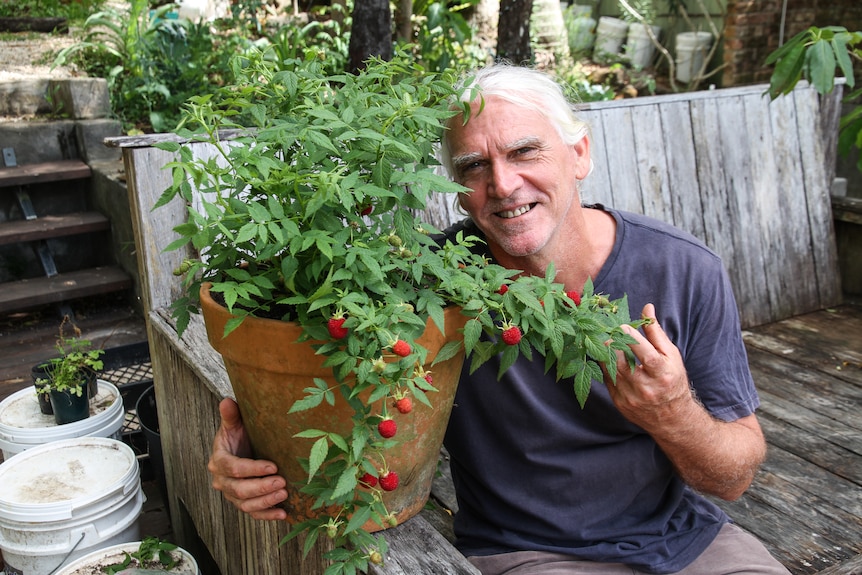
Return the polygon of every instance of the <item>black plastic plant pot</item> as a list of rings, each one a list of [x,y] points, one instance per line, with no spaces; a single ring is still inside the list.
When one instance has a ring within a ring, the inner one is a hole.
[[[59,425],[71,423],[85,419],[89,417],[89,398],[86,393],[82,393],[80,397],[67,391],[60,391],[52,390],[50,393],[50,399],[53,410],[55,422]]]
[[[38,393],[39,389],[44,387],[48,384],[40,384],[36,382],[41,379],[44,380],[48,380],[47,365],[39,364],[31,368],[31,373],[37,395],[40,411],[43,415],[53,415],[53,409],[51,403],[49,393]]]
[[[98,393],[98,382],[97,378],[98,374],[94,370],[86,369],[85,373],[86,383],[88,392],[87,392],[89,400],[95,398]]]

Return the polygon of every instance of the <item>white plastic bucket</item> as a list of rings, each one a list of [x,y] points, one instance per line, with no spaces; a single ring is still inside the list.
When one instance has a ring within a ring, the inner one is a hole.
[[[676,38],[676,79],[681,82],[689,82],[697,75],[704,63],[705,57],[710,48],[713,38],[712,34],[705,32],[684,32],[678,34]]]
[[[567,32],[570,51],[574,54],[586,53],[592,49],[595,41],[597,21],[590,16],[591,11],[591,7],[587,6],[572,5],[570,8],[575,9],[587,9],[585,10],[573,10],[573,14],[567,20]]]
[[[90,417],[71,423],[57,425],[52,415],[42,415],[32,386],[8,396],[0,405],[0,449],[5,460],[32,447],[59,440],[87,436],[120,439],[125,413],[122,397],[115,385],[99,379],[97,395],[90,402]]]
[[[638,23],[629,25],[626,41],[626,53],[631,64],[637,69],[643,69],[650,65],[655,51],[655,47],[647,29],[651,29],[654,37],[658,40],[661,29],[659,26],[650,26]]]
[[[601,60],[603,58],[616,55],[620,53],[620,49],[627,36],[628,24],[624,21],[613,17],[601,16],[599,19],[596,31],[596,38],[593,52],[594,58]]]
[[[54,575],[88,575],[94,572],[94,568],[120,563],[125,559],[125,553],[133,554],[139,550],[140,542],[120,544],[95,551],[63,567]],[[199,575],[200,571],[194,557],[187,551],[178,546],[171,554],[173,559],[178,561],[178,565],[171,569],[168,573],[174,573],[178,575]]]
[[[5,563],[6,573],[25,575],[49,575],[62,565],[104,547],[140,539],[138,520],[144,500],[136,456],[132,449],[121,441],[98,437],[81,437],[56,441],[29,449],[12,457],[0,466],[0,547]]]

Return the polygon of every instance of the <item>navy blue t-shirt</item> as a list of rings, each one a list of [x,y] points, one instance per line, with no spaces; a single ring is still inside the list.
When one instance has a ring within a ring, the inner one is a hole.
[[[728,518],[718,507],[685,485],[655,441],[642,429],[626,420],[613,404],[603,383],[595,381],[583,410],[577,402],[571,381],[555,381],[553,375],[544,375],[544,360],[536,354],[532,363],[521,358],[498,382],[498,364],[491,360],[470,376],[465,365],[445,440],[460,508],[454,520],[458,548],[466,555],[484,555],[521,550],[541,550],[574,555],[588,561],[624,563],[650,573],[674,573],[692,562],[711,542]],[[639,317],[645,303],[654,303],[659,322],[680,351],[698,398],[715,418],[731,421],[751,414],[760,405],[749,370],[733,293],[720,259],[697,239],[668,225],[642,215],[606,210],[617,220],[615,247],[594,282],[596,292],[615,299],[627,294],[632,317]],[[472,222],[467,222],[468,231],[481,235]]]

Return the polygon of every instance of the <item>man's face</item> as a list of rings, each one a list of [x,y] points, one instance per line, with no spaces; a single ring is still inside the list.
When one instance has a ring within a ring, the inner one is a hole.
[[[586,136],[578,144],[566,146],[553,126],[540,114],[492,96],[487,98],[484,109],[463,125],[457,116],[451,123],[449,140],[456,180],[473,191],[461,198],[461,203],[487,237],[493,251],[501,250],[512,257],[527,257],[542,253],[552,257],[556,250],[566,248],[555,243],[570,211],[579,201],[575,180],[585,177],[589,170],[589,145]]]

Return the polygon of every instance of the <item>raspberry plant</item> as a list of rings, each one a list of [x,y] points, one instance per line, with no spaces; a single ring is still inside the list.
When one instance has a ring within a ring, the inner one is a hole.
[[[352,433],[344,435],[325,429],[306,429],[296,436],[313,442],[307,458],[300,461],[309,476],[301,491],[316,499],[321,515],[293,526],[288,539],[305,532],[308,551],[322,535],[333,542],[327,575],[363,571],[386,553],[386,540],[361,529],[369,519],[386,528],[396,521],[382,502],[382,490],[398,489],[398,469],[389,469],[385,454],[399,436],[385,421],[402,398],[432,406],[434,373],[424,368],[427,350],[416,342],[429,318],[443,331],[444,308],[456,304],[468,318],[463,342],[445,346],[435,361],[452,358],[463,344],[473,366],[502,353],[501,373],[521,355],[542,354],[560,378],[570,379],[583,405],[592,380],[602,380],[601,363],[614,375],[616,354],[634,340],[619,328],[630,321],[625,301],[611,302],[585,285],[581,302],[577,305],[554,280],[553,267],[542,277],[523,277],[484,258],[479,238],[462,235],[443,242],[438,231],[419,219],[429,193],[461,193],[467,190],[436,173],[435,148],[446,120],[454,114],[455,78],[427,73],[401,53],[389,62],[372,60],[359,75],[329,75],[317,53],[308,52],[304,58],[279,61],[260,54],[233,61],[237,82],[212,95],[193,99],[188,108],[186,139],[209,142],[218,152],[217,158],[198,159],[187,145],[169,142],[159,147],[176,152],[172,184],[156,205],[181,197],[188,204],[188,220],[174,229],[180,236],[167,250],[191,245],[200,257],[185,262],[180,270],[187,293],[173,304],[179,332],[198,308],[197,295],[202,282],[210,282],[234,317],[227,325],[226,334],[251,315],[298,322],[338,381],[335,389],[322,380],[309,381],[305,397],[294,404],[292,411],[315,409],[342,394],[354,409]],[[499,336],[502,323],[517,325],[523,335],[515,345],[506,345]],[[222,139],[227,128],[239,132],[232,140]]]

